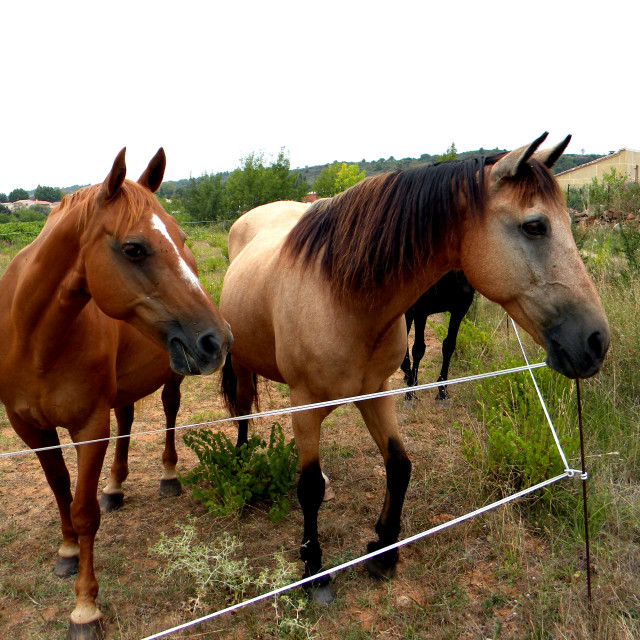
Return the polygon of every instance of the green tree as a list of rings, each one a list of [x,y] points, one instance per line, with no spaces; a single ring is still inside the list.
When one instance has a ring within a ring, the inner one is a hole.
[[[171,181],[167,181],[162,183],[158,191],[157,190],[157,195],[167,199],[171,199],[176,191],[176,187],[175,182]]]
[[[241,159],[241,166],[230,174],[226,187],[229,200],[230,209],[233,215],[238,215],[262,204],[282,200],[301,200],[309,188],[299,172],[290,171],[290,162],[283,149],[281,149],[276,160],[266,167],[263,152],[257,154],[253,152],[245,158]]]
[[[364,179],[365,175],[365,171],[359,171],[358,164],[350,164],[336,161],[323,170],[313,184],[312,189],[320,197],[331,197],[343,191]]]
[[[10,192],[9,197],[9,202],[15,202],[21,200],[29,199],[29,193],[25,190],[21,188],[16,188]]]
[[[228,218],[229,203],[225,187],[222,181],[222,174],[206,174],[197,179],[191,178],[188,185],[181,198],[185,213],[195,220],[212,221]]]
[[[7,195],[4,193],[0,193],[0,203],[6,203],[9,201]]]
[[[52,187],[38,185],[34,193],[34,199],[53,203],[54,202],[58,202],[62,200],[64,193],[61,189]]]
[[[445,162],[457,159],[457,151],[454,141],[444,154],[436,156],[434,160],[436,162]]]

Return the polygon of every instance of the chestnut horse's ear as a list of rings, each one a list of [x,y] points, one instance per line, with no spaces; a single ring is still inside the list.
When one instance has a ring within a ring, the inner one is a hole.
[[[508,153],[497,162],[493,167],[491,174],[491,179],[495,184],[505,178],[516,176],[521,167],[531,158],[536,150],[549,134],[546,132],[527,146],[523,146]]]
[[[103,183],[98,196],[108,201],[116,195],[123,183],[126,175],[126,170],[125,157],[126,147],[124,147],[117,156],[114,162],[112,169]]]
[[[161,147],[150,162],[147,168],[140,177],[138,181],[139,184],[154,193],[158,190],[162,183],[163,178],[166,165],[166,156],[162,147]]]
[[[549,169],[553,167],[554,165],[562,155],[567,147],[572,137],[570,134],[561,142],[554,147],[534,154],[534,159],[543,164]]]

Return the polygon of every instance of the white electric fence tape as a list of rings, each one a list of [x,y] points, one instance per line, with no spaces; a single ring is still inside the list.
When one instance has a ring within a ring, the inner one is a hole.
[[[435,533],[515,500],[568,477],[572,477],[577,474],[584,480],[586,475],[579,471],[570,469],[533,373],[534,369],[546,366],[544,362],[530,365],[516,326],[511,318],[526,365],[512,368],[449,380],[351,397],[240,416],[221,419],[214,421],[178,426],[175,430],[188,429],[231,422],[241,419],[252,419],[276,416],[324,407],[328,407],[380,397],[402,394],[408,391],[421,391],[445,385],[451,385],[521,372],[529,371],[559,453],[565,468],[564,473],[516,493],[491,504],[380,549],[303,579],[191,621],[144,638],[141,640],[152,640],[170,635],[238,609],[277,595],[328,575],[345,569],[376,556],[419,540]],[[119,436],[33,449],[28,449],[0,454],[0,459],[44,451],[118,439],[165,433],[166,429],[159,429],[123,436]]]

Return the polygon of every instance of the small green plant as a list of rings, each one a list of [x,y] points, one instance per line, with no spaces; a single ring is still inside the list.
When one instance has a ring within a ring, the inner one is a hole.
[[[625,257],[629,268],[635,272],[640,272],[640,233],[635,229],[622,223],[619,228],[619,234],[616,238],[615,249],[617,252],[622,253]]]
[[[247,557],[238,558],[242,551],[242,543],[238,538],[226,532],[214,541],[207,543],[197,541],[194,521],[177,525],[181,533],[171,538],[162,531],[160,540],[150,549],[151,553],[165,559],[168,564],[161,570],[161,577],[165,579],[175,573],[186,575],[192,578],[196,592],[192,606],[195,611],[202,602],[221,592],[235,604],[245,598],[285,586],[297,580],[296,565],[286,560],[281,553],[274,554],[275,565],[264,569],[255,575]],[[275,625],[278,636],[302,640],[311,640],[316,637],[314,625],[305,614],[309,601],[300,593],[286,592],[272,598],[276,618]]]
[[[206,544],[196,541],[196,531],[193,522],[188,524],[178,524],[181,534],[171,538],[163,532],[158,543],[151,548],[152,553],[167,559],[168,563],[161,573],[163,580],[176,572],[185,572],[194,578],[196,590],[195,609],[208,592],[216,586],[224,590],[234,603],[240,601],[253,583],[250,575],[247,557],[237,561],[233,556],[243,547],[240,541],[226,532],[212,543]]]
[[[184,441],[197,455],[199,463],[193,470],[180,478],[182,482],[192,487],[194,497],[205,504],[210,512],[220,515],[227,515],[240,511],[248,504],[265,501],[271,503],[268,515],[273,522],[282,519],[288,511],[289,503],[286,494],[290,488],[297,470],[298,458],[293,439],[286,445],[282,427],[277,423],[273,423],[268,444],[254,433],[246,444],[237,448],[223,432],[214,433],[205,429],[192,431],[184,436]]]

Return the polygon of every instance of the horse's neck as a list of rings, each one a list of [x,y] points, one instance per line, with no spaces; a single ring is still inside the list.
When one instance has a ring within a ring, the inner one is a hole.
[[[14,347],[22,345],[29,349],[35,360],[44,366],[62,350],[71,332],[78,329],[76,322],[80,313],[90,299],[85,289],[84,271],[76,222],[73,216],[65,216],[50,227],[29,247],[16,257],[19,263],[11,309],[13,331],[15,339]]]

